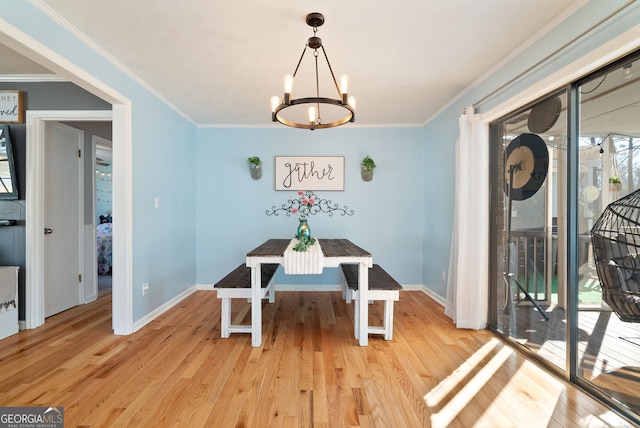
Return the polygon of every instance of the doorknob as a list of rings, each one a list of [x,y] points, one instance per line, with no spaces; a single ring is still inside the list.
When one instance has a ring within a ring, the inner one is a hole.
[[[44,228],[44,232],[45,236],[47,234],[52,234],[53,230],[50,228]]]

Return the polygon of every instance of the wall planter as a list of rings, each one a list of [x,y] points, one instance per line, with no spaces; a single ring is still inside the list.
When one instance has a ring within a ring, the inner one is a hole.
[[[361,161],[361,177],[363,181],[367,182],[373,180],[373,171],[376,167],[374,160],[368,155]]]
[[[373,170],[366,169],[364,166],[361,166],[361,177],[363,181],[371,181],[373,178]]]
[[[257,180],[261,179],[262,175],[262,163],[259,157],[255,156],[256,157],[250,157],[246,160],[249,164],[250,171],[251,177],[253,180]]]

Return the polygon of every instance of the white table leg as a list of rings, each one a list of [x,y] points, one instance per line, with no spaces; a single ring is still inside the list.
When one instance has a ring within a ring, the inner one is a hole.
[[[359,306],[358,315],[359,319],[358,324],[359,342],[360,346],[368,346],[368,288],[369,287],[368,280],[368,267],[365,262],[360,262],[359,265],[358,286],[359,300]]]
[[[222,298],[221,313],[221,338],[230,338],[230,333],[229,329],[231,322],[231,298]]]
[[[260,347],[261,343],[262,325],[261,307],[262,305],[260,293],[261,289],[261,264],[259,263],[251,267],[251,284],[252,300],[251,304],[252,316],[252,347]]]

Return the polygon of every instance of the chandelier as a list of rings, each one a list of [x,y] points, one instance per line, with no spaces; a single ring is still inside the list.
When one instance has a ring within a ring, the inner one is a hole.
[[[284,98],[276,96],[271,98],[272,122],[278,122],[291,127],[313,130],[340,126],[348,122],[354,122],[355,98],[347,95],[349,76],[340,76],[340,86],[335,77],[321,39],[316,36],[318,28],[324,24],[324,16],[319,13],[311,13],[306,16],[306,24],[313,28],[313,36],[309,38],[296,67],[293,75],[286,75],[284,79]],[[292,91],[295,79],[307,49],[313,50],[315,65],[315,88],[315,97],[292,98]],[[333,82],[329,82],[329,87],[335,87],[337,98],[320,97],[319,62],[320,50],[321,50]]]

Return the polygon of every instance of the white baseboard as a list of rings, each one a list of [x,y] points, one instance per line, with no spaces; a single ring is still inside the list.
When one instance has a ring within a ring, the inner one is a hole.
[[[401,284],[402,288],[402,291],[422,291],[424,287],[422,284]]]
[[[421,291],[424,293],[437,303],[441,305],[442,307],[446,307],[446,299],[434,292],[426,286],[422,286]]]
[[[197,290],[197,286],[194,285],[181,293],[169,301],[154,310],[146,315],[142,318],[134,323],[133,328],[133,332],[137,331],[145,326],[156,318],[175,306],[190,295]]]
[[[18,311],[17,307],[12,309],[0,312],[0,339],[3,339],[19,332],[19,328],[18,315]]]

